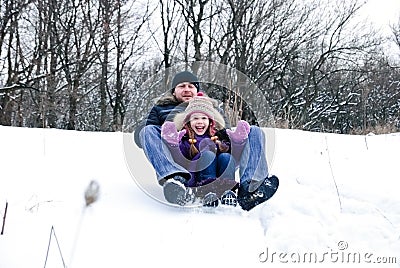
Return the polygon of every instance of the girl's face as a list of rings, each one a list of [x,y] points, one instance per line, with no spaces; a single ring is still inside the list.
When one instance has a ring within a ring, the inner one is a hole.
[[[197,135],[201,135],[205,134],[210,124],[210,122],[209,118],[206,114],[202,113],[193,113],[190,117],[190,125],[191,127]]]

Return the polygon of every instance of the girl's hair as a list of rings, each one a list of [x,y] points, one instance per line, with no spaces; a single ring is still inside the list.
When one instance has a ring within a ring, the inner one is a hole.
[[[190,146],[190,157],[192,157],[192,158],[199,153],[198,149],[196,148],[195,143],[197,142],[195,138],[195,132],[191,126],[189,121],[185,124],[184,128],[188,134]],[[209,134],[211,138],[214,142],[218,139],[214,134],[218,131],[215,127],[215,121],[210,118],[209,119],[210,123],[208,127],[207,132]],[[221,151],[224,151],[224,148],[221,148],[221,144],[220,143],[216,143],[218,147]]]

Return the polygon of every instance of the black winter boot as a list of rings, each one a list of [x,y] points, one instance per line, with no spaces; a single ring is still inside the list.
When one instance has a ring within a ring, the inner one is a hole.
[[[250,182],[246,181],[239,186],[238,195],[238,202],[242,209],[249,211],[256,206],[266,201],[274,195],[279,185],[279,179],[275,176],[271,176],[270,178],[266,178],[263,182],[255,191],[251,192],[248,191],[249,186]]]
[[[231,190],[226,190],[221,197],[221,204],[226,205],[233,206],[237,206],[237,197],[235,193]]]
[[[169,179],[164,183],[163,188],[164,197],[169,203],[176,204],[183,206],[188,203],[193,202],[194,198],[192,191],[190,188],[185,187],[186,180],[181,176],[177,175],[176,174],[173,178]]]
[[[202,202],[204,207],[217,207],[219,205],[219,201],[218,196],[214,193],[210,192],[205,195]]]

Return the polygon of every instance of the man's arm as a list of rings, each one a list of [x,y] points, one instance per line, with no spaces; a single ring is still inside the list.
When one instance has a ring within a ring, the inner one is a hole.
[[[158,110],[157,106],[154,106],[151,110],[148,116],[141,121],[136,127],[134,131],[134,140],[136,144],[139,148],[142,148],[142,145],[140,141],[140,137],[139,134],[142,129],[147,125],[154,125],[161,126],[161,123],[158,114]]]

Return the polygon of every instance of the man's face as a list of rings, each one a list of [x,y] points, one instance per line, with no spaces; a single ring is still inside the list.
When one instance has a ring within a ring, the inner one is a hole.
[[[182,82],[177,85],[173,94],[178,101],[181,102],[186,102],[190,100],[195,96],[197,95],[197,88],[192,84],[188,82]]]

